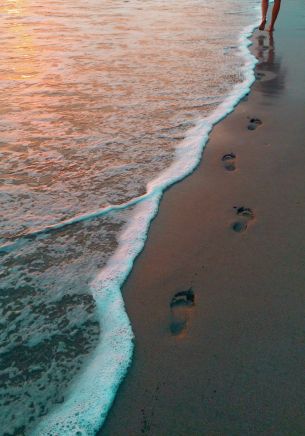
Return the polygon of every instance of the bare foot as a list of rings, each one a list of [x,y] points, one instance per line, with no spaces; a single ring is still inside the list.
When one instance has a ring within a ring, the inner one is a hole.
[[[266,21],[266,19],[263,19],[259,27],[259,31],[260,29],[261,31],[265,29]]]
[[[270,26],[267,30],[269,33],[273,33],[274,29],[275,28]]]

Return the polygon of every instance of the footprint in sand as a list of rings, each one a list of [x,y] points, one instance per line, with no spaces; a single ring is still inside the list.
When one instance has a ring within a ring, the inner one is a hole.
[[[176,293],[173,297],[170,303],[171,317],[170,330],[173,335],[178,335],[182,333],[186,329],[189,317],[189,313],[195,304],[195,296],[192,287],[188,290]]]
[[[252,130],[254,130],[258,127],[262,125],[262,121],[258,118],[251,118],[249,119],[248,130],[254,131]]]
[[[261,79],[265,78],[266,74],[265,73],[256,71],[255,74],[256,81],[257,80],[263,80]]]
[[[225,154],[222,158],[222,160],[224,164],[224,168],[229,171],[233,171],[236,169],[235,164],[236,155],[233,153],[227,153],[229,154]]]
[[[236,213],[239,218],[240,219],[232,224],[232,229],[236,232],[240,233],[246,230],[248,226],[248,222],[254,219],[254,212],[249,208],[244,207],[241,207],[237,208]]]

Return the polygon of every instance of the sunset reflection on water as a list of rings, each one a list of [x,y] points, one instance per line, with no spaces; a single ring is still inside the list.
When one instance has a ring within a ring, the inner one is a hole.
[[[31,229],[114,203],[120,203],[145,192],[147,182],[172,162],[176,147],[196,120],[211,111],[235,82],[241,79],[238,72],[240,61],[233,53],[227,51],[224,58],[223,44],[231,46],[236,34],[234,26],[241,28],[241,23],[230,23],[228,15],[222,25],[223,38],[220,45],[215,34],[217,19],[209,7],[195,0],[169,5],[163,1],[135,2],[89,0],[85,3],[79,0],[51,0],[46,3],[39,0],[8,0],[2,5],[0,16],[2,32],[0,36],[3,60],[0,66],[1,106],[2,118],[0,123],[3,163],[0,179],[1,189],[18,210],[6,223],[3,235],[13,235],[25,229]],[[241,20],[246,21],[250,18],[242,15]],[[31,198],[31,209],[27,207]],[[21,215],[24,222],[18,222]]]
[[[7,35],[3,42],[1,46],[2,63],[2,67],[0,67],[1,76],[1,80],[29,80],[38,73],[35,70],[35,57],[37,64],[36,52],[30,26],[22,21],[22,18],[28,13],[30,13],[27,8],[28,4],[27,0],[7,0],[0,8],[0,15],[7,15],[6,26]]]

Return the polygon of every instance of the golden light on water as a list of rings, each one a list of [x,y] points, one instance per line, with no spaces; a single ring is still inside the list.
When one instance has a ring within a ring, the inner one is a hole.
[[[4,5],[4,12],[8,13],[9,14],[15,14],[17,15],[21,13],[21,9],[24,3],[24,0],[8,0]]]
[[[7,0],[0,8],[0,13],[7,17],[6,22],[7,41],[3,49],[2,55],[4,56],[6,68],[2,75],[2,80],[27,80],[32,78],[35,73],[33,66],[34,58],[36,50],[31,33],[30,25],[24,19],[28,13],[28,7],[27,0]]]

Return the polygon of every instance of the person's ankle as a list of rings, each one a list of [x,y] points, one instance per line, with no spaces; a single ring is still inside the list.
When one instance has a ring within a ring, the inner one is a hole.
[[[266,18],[263,18],[260,24],[259,29],[260,30],[264,30],[265,28],[266,22],[267,22]]]

